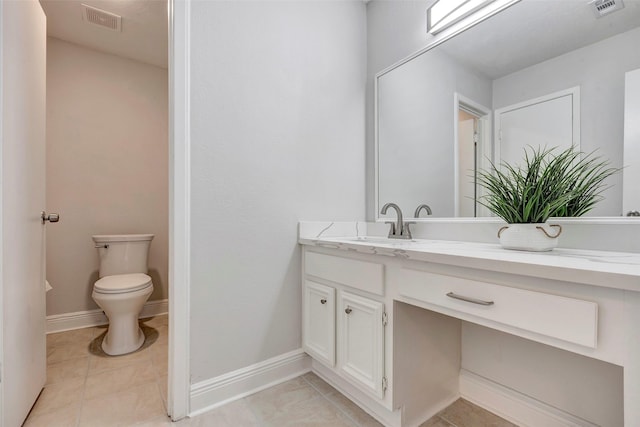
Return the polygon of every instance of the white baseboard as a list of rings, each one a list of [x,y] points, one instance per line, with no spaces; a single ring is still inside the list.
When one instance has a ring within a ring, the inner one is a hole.
[[[463,369],[460,372],[460,392],[462,397],[522,427],[596,427],[596,425],[511,389]]]
[[[83,311],[47,316],[46,325],[46,329],[47,333],[61,332],[71,330],[108,324],[108,320],[101,309]],[[168,313],[168,299],[158,300],[149,301],[144,305],[139,318],[151,317]]]
[[[192,385],[190,395],[190,411],[189,416],[195,416],[235,400],[240,399],[254,393],[301,375],[311,370],[311,359],[301,348],[241,369],[207,380]]]

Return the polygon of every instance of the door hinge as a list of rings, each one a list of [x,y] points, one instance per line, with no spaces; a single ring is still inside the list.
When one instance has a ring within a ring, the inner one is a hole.
[[[388,323],[388,317],[386,312],[383,312],[382,315],[382,322],[383,326],[386,326]]]
[[[382,380],[382,387],[383,391],[386,391],[388,386],[387,378],[385,377],[383,377]]]

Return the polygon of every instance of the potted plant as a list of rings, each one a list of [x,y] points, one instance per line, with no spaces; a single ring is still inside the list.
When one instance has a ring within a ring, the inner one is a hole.
[[[498,236],[503,247],[510,249],[538,251],[548,251],[557,246],[557,239],[562,230],[560,225],[550,225],[545,222],[551,217],[577,217],[583,215],[593,208],[595,204],[603,198],[601,194],[607,187],[603,181],[620,170],[609,166],[609,162],[591,153],[585,154],[572,148],[567,149],[554,156],[554,149],[531,148],[525,150],[523,166],[515,166],[503,162],[500,169],[492,163],[489,171],[479,171],[477,182],[487,190],[486,194],[480,197],[479,203],[510,224],[499,229]]]

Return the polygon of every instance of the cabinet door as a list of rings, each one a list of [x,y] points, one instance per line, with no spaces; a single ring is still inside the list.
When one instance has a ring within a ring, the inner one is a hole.
[[[383,378],[384,374],[384,330],[383,319],[384,307],[383,303],[342,291],[339,297],[338,320],[339,320],[338,331],[339,368],[342,375],[346,377],[355,385],[379,398],[384,398]]]
[[[305,284],[303,308],[303,348],[312,357],[332,367],[335,367],[335,289],[324,285],[306,280]]]

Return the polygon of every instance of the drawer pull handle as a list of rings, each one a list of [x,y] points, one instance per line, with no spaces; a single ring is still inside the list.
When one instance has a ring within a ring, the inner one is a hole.
[[[489,306],[494,304],[494,301],[487,301],[465,296],[458,295],[453,292],[450,292],[445,295],[451,298],[460,300],[480,305]]]
[[[321,304],[326,304],[327,300],[323,298],[323,299],[320,300]]]
[[[353,310],[349,307],[348,306],[345,310],[346,315],[347,314],[350,314],[352,311]]]

